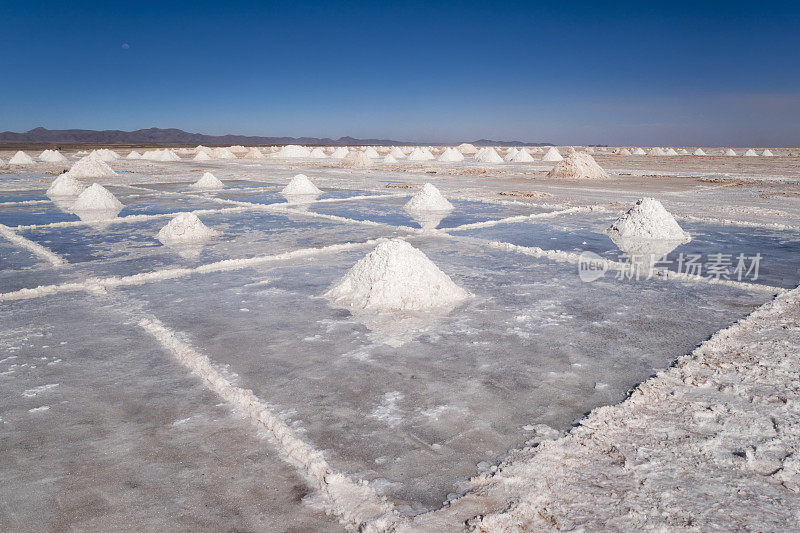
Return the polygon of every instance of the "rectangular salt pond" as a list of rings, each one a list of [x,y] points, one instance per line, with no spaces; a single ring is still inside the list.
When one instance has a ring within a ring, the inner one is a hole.
[[[312,205],[309,209],[315,212],[343,217],[357,220],[379,222],[387,224],[414,227],[436,227],[440,229],[452,228],[460,225],[501,219],[508,217],[553,211],[553,209],[540,207],[535,205],[496,204],[480,202],[451,200],[454,207],[452,211],[434,220],[429,216],[420,217],[408,213],[402,207],[408,202],[409,197],[402,196],[397,198],[385,198],[373,200],[360,200],[339,204],[335,203],[331,204]]]
[[[706,284],[604,279],[588,284],[580,281],[574,266],[493,250],[454,240],[417,237],[411,241],[462,286],[477,297],[445,316],[420,315],[354,318],[349,311],[330,305],[321,295],[369,250],[317,256],[283,266],[206,275],[117,290],[121,305],[151,313],[214,361],[238,376],[237,385],[251,390],[291,424],[303,439],[322,450],[335,468],[372,481],[374,486],[410,514],[438,508],[447,495],[462,489],[464,481],[531,437],[525,426],[542,423],[563,431],[588,410],[622,400],[627,390],[770,298],[768,294]]]
[[[45,227],[21,231],[22,235],[60,255],[87,274],[98,276],[122,276],[171,267],[193,267],[201,264],[229,259],[238,259],[282,253],[303,248],[320,247],[349,242],[361,242],[380,237],[391,236],[393,232],[387,229],[321,220],[298,214],[270,213],[258,210],[202,214],[201,219],[205,225],[223,233],[201,244],[188,246],[164,246],[157,238],[158,231],[169,222],[169,217],[130,223],[114,223],[99,227],[90,225],[62,227]]]
[[[105,300],[70,296],[0,304],[0,465],[2,484],[2,508],[0,526],[4,531],[118,530],[124,524],[135,524],[136,531],[204,530],[212,523],[217,530],[338,531],[332,521],[299,501],[307,491],[304,480],[256,432],[252,425],[231,412],[131,320],[130,316],[111,308]]]
[[[744,254],[748,267],[757,253],[761,255],[758,279],[752,282],[794,289],[800,282],[800,233],[731,225],[720,225],[678,220],[682,228],[692,235],[692,241],[675,247],[667,256],[668,262],[658,265],[673,271],[679,269],[678,259],[681,253],[686,257],[692,254],[699,254],[701,263],[707,264],[710,254],[727,254],[733,257],[730,272],[735,268],[738,254]],[[604,232],[619,215],[612,213],[571,213],[546,219],[500,224],[485,228],[473,228],[452,233],[455,235],[509,243],[521,246],[538,247],[547,250],[559,250],[578,253],[590,251],[612,260],[625,261],[625,254]],[[748,277],[742,277],[743,281],[753,281]],[[684,264],[681,271],[686,272],[687,268]],[[707,271],[703,269],[701,274],[706,275]]]

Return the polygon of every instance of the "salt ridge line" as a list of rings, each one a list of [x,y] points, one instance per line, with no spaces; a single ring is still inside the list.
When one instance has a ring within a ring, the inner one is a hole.
[[[771,223],[765,222],[761,223],[757,222],[752,222],[730,219],[724,219],[709,217],[700,217],[689,215],[674,215],[677,219],[692,221],[710,223],[714,223],[722,225],[732,225],[746,227],[766,228],[779,230],[796,231],[800,232],[800,226],[795,226],[778,223]]]
[[[53,202],[50,200],[29,200],[25,201],[18,201],[0,202],[0,208],[4,207],[8,207],[30,205],[49,204]]]
[[[67,263],[64,259],[59,256],[45,247],[18,234],[13,229],[0,223],[0,234],[13,244],[28,250],[37,256],[49,262],[54,266],[60,266]]]
[[[717,279],[683,273],[654,269],[652,279],[708,283],[729,286],[749,290],[757,290],[775,294],[786,292],[784,288],[767,285],[731,280]],[[527,247],[499,241],[489,241],[473,238],[467,238],[495,249],[510,251],[539,258],[544,258],[559,262],[577,264],[581,262],[581,254],[556,250],[547,250],[537,247]],[[594,261],[604,263],[609,269],[618,270],[631,270],[631,264],[622,262],[609,260],[600,258]],[[463,237],[453,237],[459,239]]]
[[[446,229],[445,232],[460,231],[470,229],[491,227],[499,224],[523,222],[529,220],[541,218],[548,218],[576,212],[593,211],[593,207],[573,207],[565,209],[543,213],[539,213],[528,215],[522,215],[510,217],[502,219],[472,223]]]
[[[186,211],[159,214],[138,214],[112,218],[102,221],[105,223],[133,223],[150,220],[165,218],[173,218]],[[14,227],[15,230],[31,230],[49,228],[58,228],[88,225],[93,223],[80,220],[74,220],[72,221],[64,221],[45,224],[21,225]],[[249,208],[242,206],[216,209],[204,209],[189,211],[197,216],[215,214],[240,212],[248,210]]]
[[[422,233],[423,229],[400,225],[396,226],[391,224],[367,220],[359,220],[328,214],[309,211],[303,211],[286,208],[281,209],[277,208],[273,211],[279,212],[288,213],[300,216],[308,216],[314,218],[321,218],[338,222],[345,223],[365,225],[373,227],[382,227],[410,233]]]
[[[376,245],[386,239],[380,238],[356,243],[348,243],[336,244],[318,248],[305,248],[268,256],[260,256],[249,258],[223,260],[190,268],[175,268],[146,272],[123,277],[89,278],[81,282],[71,282],[55,285],[44,285],[33,288],[25,288],[6,293],[0,293],[0,301],[31,299],[60,293],[85,291],[91,293],[101,293],[117,287],[139,285],[198,274],[238,270],[255,266],[266,263],[289,260],[326,253],[332,253]]]
[[[299,470],[316,490],[321,493],[327,511],[337,516],[344,525],[351,529],[381,531],[390,531],[398,520],[394,507],[386,498],[379,497],[366,482],[358,482],[332,468],[324,459],[323,454],[298,437],[285,422],[273,414],[267,406],[251,390],[236,387],[213,366],[208,356],[199,353],[186,343],[179,340],[175,334],[154,317],[140,319],[138,325],[152,336],[184,366],[201,379],[207,387],[239,411],[247,415],[254,424],[266,430],[270,441],[275,445],[283,459]]]

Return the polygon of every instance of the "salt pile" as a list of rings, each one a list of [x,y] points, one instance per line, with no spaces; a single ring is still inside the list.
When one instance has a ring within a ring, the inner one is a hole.
[[[607,232],[616,236],[628,238],[676,240],[683,240],[688,242],[690,238],[689,234],[683,231],[675,219],[663,206],[659,201],[653,198],[640,198],[631,209],[621,216],[608,228]]]
[[[422,151],[425,156],[427,160],[434,160],[435,158],[434,154],[432,152],[429,148],[423,148]]]
[[[249,149],[243,146],[239,145],[235,145],[227,148],[231,153],[236,154],[245,154],[245,153],[249,152]]]
[[[56,178],[46,192],[46,196],[78,196],[85,188],[85,186],[68,173],[64,173]]]
[[[170,150],[166,149],[160,150],[152,150],[146,151],[142,154],[141,159],[155,161],[163,162],[167,162],[180,161],[180,157],[176,154]]]
[[[202,242],[219,234],[220,232],[209,228],[193,213],[186,212],[178,215],[162,228],[157,235],[158,240],[164,244],[189,244]]]
[[[646,155],[646,153],[642,148],[638,147],[632,152],[632,155]]]
[[[475,160],[484,163],[502,163],[503,159],[497,153],[494,149],[495,148],[487,147],[480,150],[475,156]]]
[[[96,158],[90,154],[76,162],[67,173],[76,178],[86,178],[107,177],[116,175],[116,172],[105,162]]]
[[[319,147],[313,149],[310,153],[308,157],[312,158],[313,159],[323,159],[327,157],[323,150]]]
[[[112,193],[99,184],[94,183],[80,194],[72,207],[72,211],[120,211],[124,206]]]
[[[17,151],[14,155],[9,161],[9,165],[26,165],[33,164],[34,161],[29,155],[22,151]]]
[[[684,149],[680,149],[677,151],[678,155],[689,155],[689,154],[688,150]]]
[[[236,155],[228,149],[224,147],[218,147],[213,150],[213,158],[218,159],[236,159]]]
[[[679,154],[673,149],[673,148],[669,148],[664,152],[666,156],[675,156]]]
[[[364,167],[369,166],[371,162],[369,157],[365,153],[360,151],[355,150],[348,153],[340,162],[340,166],[345,167]]]
[[[439,157],[437,161],[444,162],[458,162],[463,161],[464,157],[461,152],[453,148],[448,147],[444,151]]]
[[[556,147],[550,147],[549,149],[543,157],[541,161],[550,162],[556,162],[564,160],[559,152]]]
[[[330,156],[331,158],[338,159],[343,159],[348,155],[349,151],[350,150],[346,147],[339,147],[334,150]]]
[[[768,149],[764,149],[761,155],[765,157],[772,157],[775,155]]]
[[[724,155],[727,156],[737,156],[736,152],[732,149],[728,148],[730,149],[725,150]]]
[[[596,179],[608,177],[607,173],[599,166],[591,155],[584,152],[576,152],[569,155],[553,167],[548,174],[549,178],[572,179]]]
[[[406,155],[403,151],[396,147],[393,147],[389,153],[389,155],[390,155],[396,159],[401,159],[406,157]]]
[[[415,147],[409,155],[408,154],[407,160],[412,161],[423,161],[428,160],[427,156],[420,147]]]
[[[451,211],[454,207],[441,193],[435,186],[430,183],[426,183],[420,191],[419,191],[405,204],[404,209],[411,211]]]
[[[665,156],[667,155],[665,151],[661,148],[659,147],[655,147],[651,149],[647,155],[652,156]]]
[[[463,155],[467,156],[477,154],[478,150],[473,144],[467,143],[461,143],[457,148]]]
[[[380,157],[378,153],[375,149],[374,147],[370,146],[371,147],[367,147],[364,151],[364,154],[368,157],[372,159],[372,158],[376,158]]]
[[[224,184],[215,176],[211,172],[206,172],[199,180],[189,186],[192,188],[203,190],[216,190],[224,188]]]
[[[265,155],[263,153],[258,147],[252,147],[248,150],[247,150],[244,157],[250,159],[265,159]]]
[[[628,156],[632,155],[630,151],[626,148],[621,148],[623,149],[619,150],[618,155]]]
[[[390,153],[383,158],[383,163],[388,164],[392,164],[397,162],[396,158]]]
[[[502,159],[506,162],[511,162],[513,158],[519,151],[519,150],[513,147],[512,147],[507,150],[506,155]]]
[[[316,187],[306,175],[302,174],[298,174],[293,177],[289,183],[281,192],[285,195],[317,195],[323,192],[320,189]]]
[[[753,149],[749,149],[742,155],[745,157],[756,157],[759,155]]]
[[[1,157],[0,159],[0,165],[4,165],[6,164],[4,160]]]
[[[119,159],[119,155],[115,152],[111,150],[107,149],[100,149],[98,150],[93,150],[89,155],[98,159],[105,162],[110,162]]]
[[[511,159],[510,161],[516,163],[525,163],[534,162],[534,159],[526,150],[522,149],[517,152]]]
[[[195,161],[207,161],[212,160],[212,157],[205,151],[198,151],[198,152],[193,159]]]
[[[141,154],[137,151],[133,150],[125,157],[130,160],[135,160],[140,159],[142,158]]]
[[[693,155],[698,156],[705,156],[706,154],[700,147],[693,152]]]
[[[459,287],[423,253],[401,239],[393,239],[381,243],[372,251],[354,265],[341,280],[324,295],[335,303],[347,306],[351,308],[383,312],[394,311],[417,311],[426,309],[451,307],[471,297],[470,293]]]
[[[59,152],[55,150],[45,150],[39,155],[39,159],[44,162],[62,162],[67,161],[67,158],[65,157]]]

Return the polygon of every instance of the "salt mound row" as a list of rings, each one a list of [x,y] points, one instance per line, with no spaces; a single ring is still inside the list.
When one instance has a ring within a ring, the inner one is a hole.
[[[401,159],[406,157],[406,155],[402,150],[397,147],[393,147],[389,153],[393,158],[397,159]]]
[[[774,157],[774,154],[768,149],[764,149],[761,155],[764,157]]]
[[[375,149],[374,147],[370,146],[371,147],[367,147],[364,151],[364,154],[368,157],[372,159],[372,158],[376,158],[380,157],[378,153]]]
[[[652,156],[664,156],[668,155],[666,153],[662,148],[658,147],[654,147],[649,151],[647,155]]]
[[[240,145],[235,145],[227,148],[227,150],[234,154],[243,154],[248,153],[250,149]]]
[[[176,154],[170,150],[166,149],[160,150],[154,150],[146,151],[142,154],[141,159],[154,161],[165,162],[169,162],[180,161],[180,157]]]
[[[347,154],[340,162],[340,166],[345,167],[365,167],[370,165],[371,161],[369,157],[363,152],[354,150]]]
[[[9,161],[9,165],[26,165],[33,164],[34,161],[29,155],[22,151],[17,151],[14,155]]]
[[[260,149],[256,147],[252,147],[246,151],[244,157],[250,159],[265,159],[266,157]]]
[[[46,192],[47,196],[77,196],[86,188],[83,184],[68,173],[64,173],[56,178]]]
[[[727,156],[737,156],[736,152],[732,149],[728,148],[730,149],[725,150],[724,155]]]
[[[396,158],[391,155],[393,154],[389,153],[383,159],[383,163],[388,164],[392,164],[397,162]]]
[[[564,160],[559,152],[556,147],[550,147],[546,154],[542,157],[542,161],[549,162],[556,162]]]
[[[51,162],[55,163],[58,162],[64,162],[68,159],[59,152],[55,150],[45,150],[39,155],[39,159],[44,162]]]
[[[107,149],[97,149],[99,150],[94,150],[88,155],[95,157],[95,158],[105,162],[110,162],[119,159],[119,155],[115,152],[111,150]]]
[[[478,150],[473,144],[469,143],[463,143],[457,146],[457,150],[461,152],[463,155],[467,156],[477,154]]]
[[[535,161],[533,157],[524,149],[517,152],[510,160],[510,162],[519,163],[527,163]]]
[[[683,231],[675,219],[663,206],[659,201],[653,198],[640,198],[631,209],[621,216],[608,228],[607,232],[616,236],[627,238],[681,240],[687,242],[690,238],[689,234]]]
[[[753,149],[749,149],[742,155],[745,157],[757,157],[758,155]]]
[[[181,213],[175,217],[161,229],[157,235],[158,240],[164,244],[189,244],[202,242],[220,234],[220,232],[209,228],[193,213],[185,212],[187,213]]]
[[[423,253],[401,239],[393,239],[382,243],[353,266],[342,279],[324,295],[335,303],[357,309],[370,310],[382,312],[397,311],[416,311],[435,308],[451,307],[472,296],[469,292],[459,287]]]
[[[451,211],[454,207],[441,193],[432,183],[427,183],[405,204],[404,208],[409,211]]]
[[[224,184],[210,172],[206,172],[199,180],[189,186],[192,188],[204,190],[216,190],[224,188]]]
[[[564,159],[556,164],[548,173],[548,177],[552,178],[567,179],[598,179],[608,177],[607,173],[599,166],[591,155],[584,152],[576,152],[569,155]]]
[[[308,157],[312,158],[313,159],[321,159],[328,158],[322,149],[322,148],[318,147],[313,149],[310,153]]]
[[[350,150],[346,147],[339,147],[334,150],[330,156],[331,158],[338,159],[343,159],[348,155],[349,151]]]
[[[133,149],[126,157],[127,159],[132,160],[137,160],[142,158],[142,156],[138,151],[134,150]]]
[[[632,155],[646,155],[646,153],[642,148],[638,147],[632,152]]]
[[[105,162],[96,158],[90,154],[90,155],[84,157],[75,163],[68,172],[69,175],[75,178],[86,178],[107,177],[116,175],[116,172]]]
[[[72,211],[120,211],[124,206],[112,193],[99,184],[94,183],[80,194],[72,207]]]
[[[278,151],[274,153],[274,157],[281,158],[308,158],[311,152],[306,148],[302,146],[294,145],[288,145],[281,147]]]
[[[706,154],[700,147],[693,152],[693,155],[698,156],[705,156]]]
[[[223,147],[218,147],[213,150],[212,156],[216,159],[236,159],[236,155],[228,149]]]
[[[439,156],[438,161],[443,162],[458,162],[463,161],[464,157],[461,152],[460,152],[454,148],[449,148],[449,147],[444,150],[444,152]]]
[[[323,193],[320,189],[316,187],[306,175],[302,174],[299,174],[294,176],[287,186],[282,190],[282,194],[287,195],[317,195]]]
[[[493,148],[489,147],[485,147],[478,151],[474,157],[476,161],[484,163],[502,163],[503,159],[499,155]]]
[[[198,152],[193,159],[195,161],[207,161],[212,160],[212,157],[205,151],[198,151]]]

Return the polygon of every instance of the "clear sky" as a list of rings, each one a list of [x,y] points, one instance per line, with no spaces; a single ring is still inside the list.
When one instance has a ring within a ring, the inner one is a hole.
[[[446,3],[318,2],[46,2],[7,0],[0,2],[0,130],[24,131],[41,125],[48,128],[127,129],[170,127],[211,134],[380,137],[403,140],[458,141],[482,138],[580,144],[800,146],[800,2],[470,2]]]

